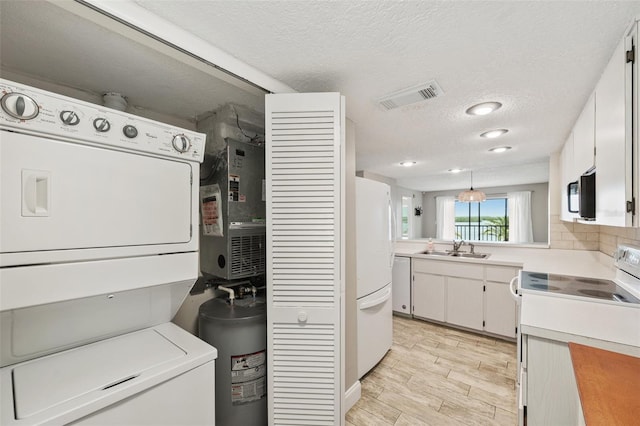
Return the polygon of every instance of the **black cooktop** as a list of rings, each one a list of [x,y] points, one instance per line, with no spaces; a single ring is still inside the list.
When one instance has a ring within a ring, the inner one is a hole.
[[[620,302],[640,304],[640,300],[613,281],[609,280],[556,274],[522,271],[521,278],[520,287],[525,290],[529,290],[560,294]]]

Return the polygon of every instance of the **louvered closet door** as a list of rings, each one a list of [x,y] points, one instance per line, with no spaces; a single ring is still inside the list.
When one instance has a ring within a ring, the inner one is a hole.
[[[266,95],[266,112],[267,264],[268,300],[268,373],[269,425],[343,425],[342,401],[344,393],[343,352],[344,237],[342,231],[344,198],[343,181],[344,99],[338,93],[286,94]]]

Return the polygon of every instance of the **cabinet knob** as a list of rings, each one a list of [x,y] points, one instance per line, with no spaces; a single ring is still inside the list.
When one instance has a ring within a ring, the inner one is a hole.
[[[300,311],[298,314],[298,321],[304,323],[306,323],[308,319],[308,315],[306,311]]]

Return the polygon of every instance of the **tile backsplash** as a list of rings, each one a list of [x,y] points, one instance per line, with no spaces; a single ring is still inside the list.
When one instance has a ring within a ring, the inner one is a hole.
[[[550,247],[556,249],[588,250],[599,251],[600,239],[600,226],[561,221],[558,215],[551,215],[550,222]]]
[[[612,256],[618,244],[628,244],[640,246],[640,228],[628,228],[605,226],[600,226],[600,242],[599,251],[610,256]]]
[[[627,228],[597,225],[591,225],[579,223],[561,221],[558,215],[551,215],[550,226],[550,247],[556,249],[586,250],[599,251],[611,257],[618,244],[625,243],[640,246],[640,228]]]

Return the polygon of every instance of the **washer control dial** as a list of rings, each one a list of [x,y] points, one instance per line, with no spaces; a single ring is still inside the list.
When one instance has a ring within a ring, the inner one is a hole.
[[[138,130],[132,125],[125,125],[123,128],[123,134],[128,138],[132,138],[130,139],[137,137],[138,133]]]
[[[35,118],[39,113],[39,108],[35,100],[25,95],[13,92],[5,94],[0,101],[2,109],[9,115],[14,118],[24,120],[29,120]]]
[[[60,118],[64,125],[74,126],[80,123],[80,118],[76,112],[69,110],[63,110],[59,115]]]
[[[104,133],[109,131],[111,127],[111,126],[110,122],[105,118],[100,118],[100,117],[93,120],[93,126],[96,131],[100,133]]]
[[[178,134],[173,137],[172,142],[173,147],[176,151],[180,153],[184,153],[188,151],[191,147],[191,142],[190,140],[186,135],[182,134]]]

